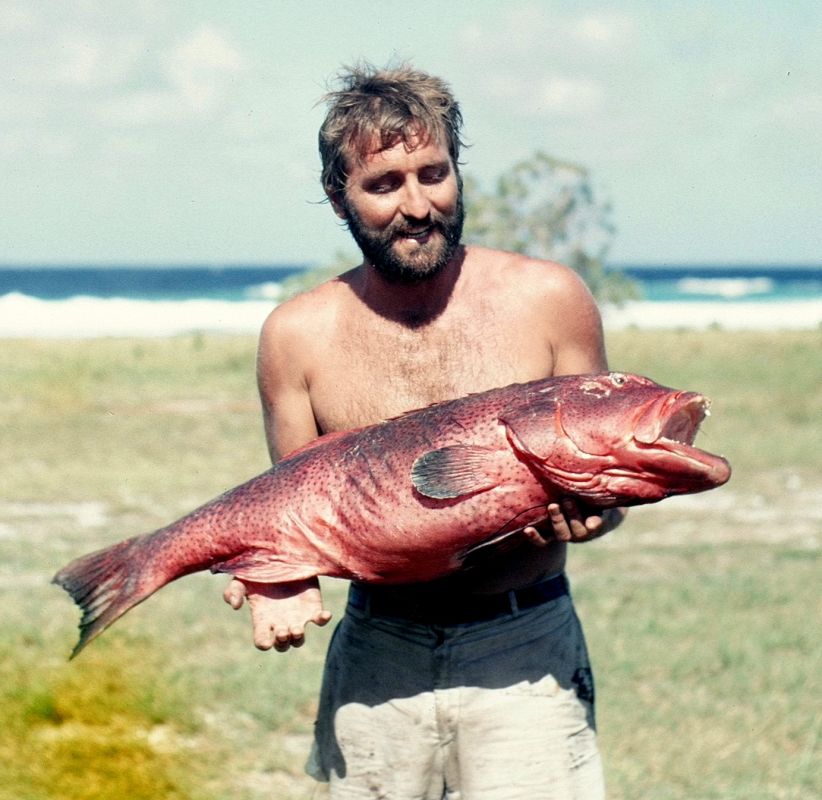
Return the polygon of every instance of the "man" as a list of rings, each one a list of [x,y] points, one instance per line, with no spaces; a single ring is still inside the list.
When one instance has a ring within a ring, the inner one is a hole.
[[[328,98],[329,112],[319,134],[324,188],[336,214],[346,223],[364,255],[360,266],[277,307],[265,322],[259,343],[258,378],[268,444],[273,461],[325,433],[373,423],[438,401],[551,375],[598,372],[607,368],[601,324],[596,304],[576,274],[559,264],[461,244],[463,213],[459,162],[461,114],[445,82],[409,67],[380,71],[369,68],[352,69]],[[602,798],[601,770],[594,733],[593,686],[583,636],[564,582],[566,542],[591,539],[614,527],[622,513],[584,516],[572,502],[550,505],[544,531],[532,528],[480,553],[461,574],[424,585],[376,587],[352,584],[346,614],[335,633],[327,660],[310,772],[330,782],[332,798]],[[327,623],[317,580],[274,586],[232,581],[224,596],[236,609],[249,599],[257,647],[284,650],[303,643],[305,622]]]

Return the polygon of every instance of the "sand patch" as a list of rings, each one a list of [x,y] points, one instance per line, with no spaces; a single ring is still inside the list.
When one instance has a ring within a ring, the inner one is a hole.
[[[50,503],[36,502],[0,502],[0,520],[8,520],[12,523],[27,520],[46,520],[61,519],[70,521],[74,525],[84,528],[95,528],[103,526],[109,523],[110,517],[106,503],[94,501],[84,501],[82,502]],[[0,537],[5,527],[7,534],[10,527],[5,521],[0,524]]]
[[[717,491],[669,498],[657,504],[631,509],[624,530],[631,535],[608,537],[612,546],[630,547],[640,541],[645,544],[678,545],[693,543],[737,543],[786,544],[805,549],[818,549],[822,544],[822,488],[810,487],[798,480],[774,488],[773,493],[754,490],[736,490],[725,487]]]

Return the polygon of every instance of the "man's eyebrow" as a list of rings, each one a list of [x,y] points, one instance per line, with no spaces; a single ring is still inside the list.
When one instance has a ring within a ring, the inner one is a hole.
[[[400,175],[400,171],[393,169],[389,169],[371,174],[366,174],[361,177],[362,185],[366,187],[376,186],[383,182],[394,182]]]
[[[397,168],[389,168],[378,172],[368,173],[364,176],[364,180],[377,180],[399,174],[404,171]],[[420,166],[418,171],[422,171],[434,169],[450,169],[451,165],[450,159],[443,159],[425,163]]]
[[[422,166],[421,168],[422,170],[429,169],[451,169],[451,163],[450,159],[443,159],[437,161],[431,162]]]
[[[450,158],[446,157],[441,159],[434,159],[430,161],[423,164],[421,168],[436,167],[450,167],[451,162]]]

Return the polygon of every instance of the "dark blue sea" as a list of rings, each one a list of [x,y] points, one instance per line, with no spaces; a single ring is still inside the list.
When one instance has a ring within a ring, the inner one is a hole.
[[[195,330],[254,334],[278,299],[283,280],[306,269],[305,265],[178,266],[0,266],[0,336],[54,336],[171,335]],[[781,328],[818,327],[822,321],[822,265],[645,265],[621,265],[617,267],[637,283],[642,298],[622,308],[603,308],[606,326],[679,327],[712,325],[730,328]]]
[[[176,301],[206,299],[235,302],[276,297],[279,285],[286,278],[306,269],[300,265],[214,267],[210,266],[70,266],[0,267],[0,297],[13,293],[49,301],[58,301],[81,297],[108,299],[118,298],[143,301]]]

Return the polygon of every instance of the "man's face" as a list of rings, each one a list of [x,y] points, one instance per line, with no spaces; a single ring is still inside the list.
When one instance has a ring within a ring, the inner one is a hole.
[[[334,208],[346,222],[365,258],[388,280],[395,283],[414,283],[439,273],[450,260],[460,242],[464,218],[461,185],[446,147],[436,142],[418,139],[413,149],[408,150],[402,141],[387,149],[370,153],[350,170],[344,197]]]

